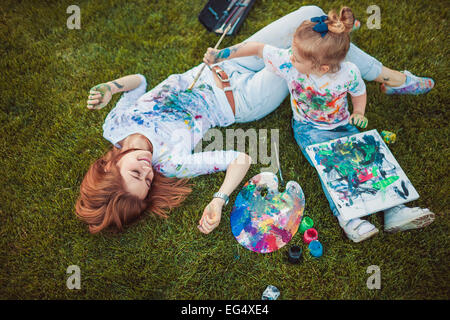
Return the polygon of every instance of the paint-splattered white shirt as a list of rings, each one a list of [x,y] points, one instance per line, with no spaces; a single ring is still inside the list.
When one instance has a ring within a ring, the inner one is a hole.
[[[214,127],[225,127],[236,121],[223,91],[216,87],[211,72],[204,71],[191,92],[186,91],[200,67],[196,67],[183,74],[173,74],[153,89],[146,93],[146,78],[140,74],[142,81],[138,88],[125,93],[107,116],[103,125],[103,136],[117,147],[122,147],[117,143],[132,133],[140,133],[147,137],[153,144],[153,167],[164,175],[171,177],[191,177],[226,170],[229,165],[240,153],[232,150],[225,151],[221,150],[193,153],[192,151],[208,129]]]
[[[291,96],[291,105],[293,112],[294,119],[301,122],[309,124],[319,129],[330,130],[342,125],[347,124],[350,116],[348,109],[347,92],[354,96],[360,96],[366,92],[366,88],[358,67],[354,64],[350,62],[341,62],[339,71],[335,73],[327,73],[320,77],[312,74],[308,75],[301,73],[294,67],[290,61],[292,54],[292,49],[280,49],[269,45],[265,45],[263,51],[263,58],[267,68],[287,81],[288,86]]]

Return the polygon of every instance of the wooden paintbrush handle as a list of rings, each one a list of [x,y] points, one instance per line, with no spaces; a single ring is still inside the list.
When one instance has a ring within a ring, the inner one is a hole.
[[[192,90],[192,89],[203,71],[206,65],[207,64],[204,64],[197,74],[190,86],[189,85],[188,90]],[[232,25],[230,23],[225,30],[225,31],[220,38],[216,44],[214,48],[215,49],[217,49],[223,39],[230,29]]]

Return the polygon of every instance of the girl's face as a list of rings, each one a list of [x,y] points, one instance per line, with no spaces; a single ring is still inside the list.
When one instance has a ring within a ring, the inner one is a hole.
[[[121,157],[117,163],[121,174],[125,182],[127,191],[137,196],[141,199],[145,199],[150,189],[154,174],[151,162],[152,160],[152,152],[145,150],[136,150],[128,153]]]

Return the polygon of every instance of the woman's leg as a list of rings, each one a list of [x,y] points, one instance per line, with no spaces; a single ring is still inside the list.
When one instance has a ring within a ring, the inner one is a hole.
[[[239,80],[234,82],[234,88],[233,92],[236,103],[235,121],[239,123],[251,122],[261,119],[275,110],[284,100],[289,95],[289,91],[286,80],[278,76],[274,73],[269,71],[266,67],[256,73],[252,72],[240,75]]]
[[[418,77],[406,70],[402,72],[390,69],[382,65],[382,63],[373,57],[364,52],[351,42],[350,48],[346,56],[345,60],[354,63],[359,69],[363,78],[368,81],[375,81],[382,84],[382,90],[387,94],[414,94],[414,95],[427,93],[434,87],[434,83],[433,79],[424,77]]]
[[[345,58],[345,61],[349,61],[353,63],[357,66],[361,73],[362,78],[368,81],[373,81],[379,78],[382,72],[383,67],[382,63],[362,50],[352,43],[351,42],[349,50]]]
[[[291,46],[293,36],[297,28],[304,21],[316,16],[325,15],[324,11],[320,8],[316,6],[304,6],[296,10],[271,23],[254,34],[244,41],[254,41],[264,43],[281,48],[287,48]],[[391,86],[400,86],[405,82],[406,76],[402,73],[383,66],[381,62],[366,53],[353,44],[351,44],[350,49],[345,60],[355,63],[359,67],[364,79],[370,81],[376,81]],[[256,72],[264,68],[264,62],[259,57],[246,57],[233,59],[244,67]]]
[[[434,87],[434,81],[429,78],[423,78],[405,74],[405,72],[400,72],[383,66],[381,62],[364,52],[351,42],[350,48],[345,60],[350,61],[357,65],[361,72],[363,78],[368,81],[375,81],[383,84],[386,93],[391,94],[417,94],[426,93]],[[286,15],[263,28],[244,41],[257,41],[272,45],[281,48],[286,48],[290,47],[295,30],[302,22],[316,16],[325,15],[324,11],[320,8],[316,6],[303,6],[297,10]],[[264,67],[264,62],[259,57],[246,57],[242,58],[233,59],[242,66],[255,72],[262,70]],[[410,88],[404,88],[407,84]],[[398,92],[396,88],[399,88]]]
[[[398,71],[390,69],[386,67],[382,66],[382,68],[381,72],[378,77],[374,79],[374,81],[385,84],[386,85],[396,87],[400,86],[405,83],[406,77],[406,75]]]
[[[287,48],[291,46],[293,36],[297,28],[304,21],[316,16],[325,15],[324,11],[319,7],[311,5],[312,6],[303,6],[296,10],[271,23],[254,34],[244,41],[254,41],[264,43],[281,48]],[[345,60],[355,63],[359,68],[364,79],[370,81],[376,81],[391,86],[400,86],[405,82],[406,76],[401,72],[387,68],[379,61],[366,53],[353,44],[351,44],[350,49]],[[246,57],[233,59],[242,66],[254,71],[258,71],[264,68],[264,62],[259,57]]]

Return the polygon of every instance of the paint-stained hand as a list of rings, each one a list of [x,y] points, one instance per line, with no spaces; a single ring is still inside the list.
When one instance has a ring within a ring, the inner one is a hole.
[[[225,60],[218,57],[220,50],[219,50],[212,48],[208,48],[206,53],[204,55],[203,62],[209,65],[217,63],[223,60]]]
[[[218,198],[214,198],[206,207],[204,210],[202,217],[199,222],[198,228],[202,233],[209,234],[213,230],[219,225],[221,219],[222,209],[224,201]]]
[[[365,128],[366,128],[368,124],[368,119],[363,115],[358,113],[354,113],[350,116],[349,121],[349,123],[353,125],[357,126],[364,129]]]
[[[97,110],[102,108],[108,104],[111,99],[112,95],[111,87],[107,84],[106,83],[102,83],[102,84],[97,85],[90,89],[89,96],[87,102],[87,108],[90,109],[95,109]]]

